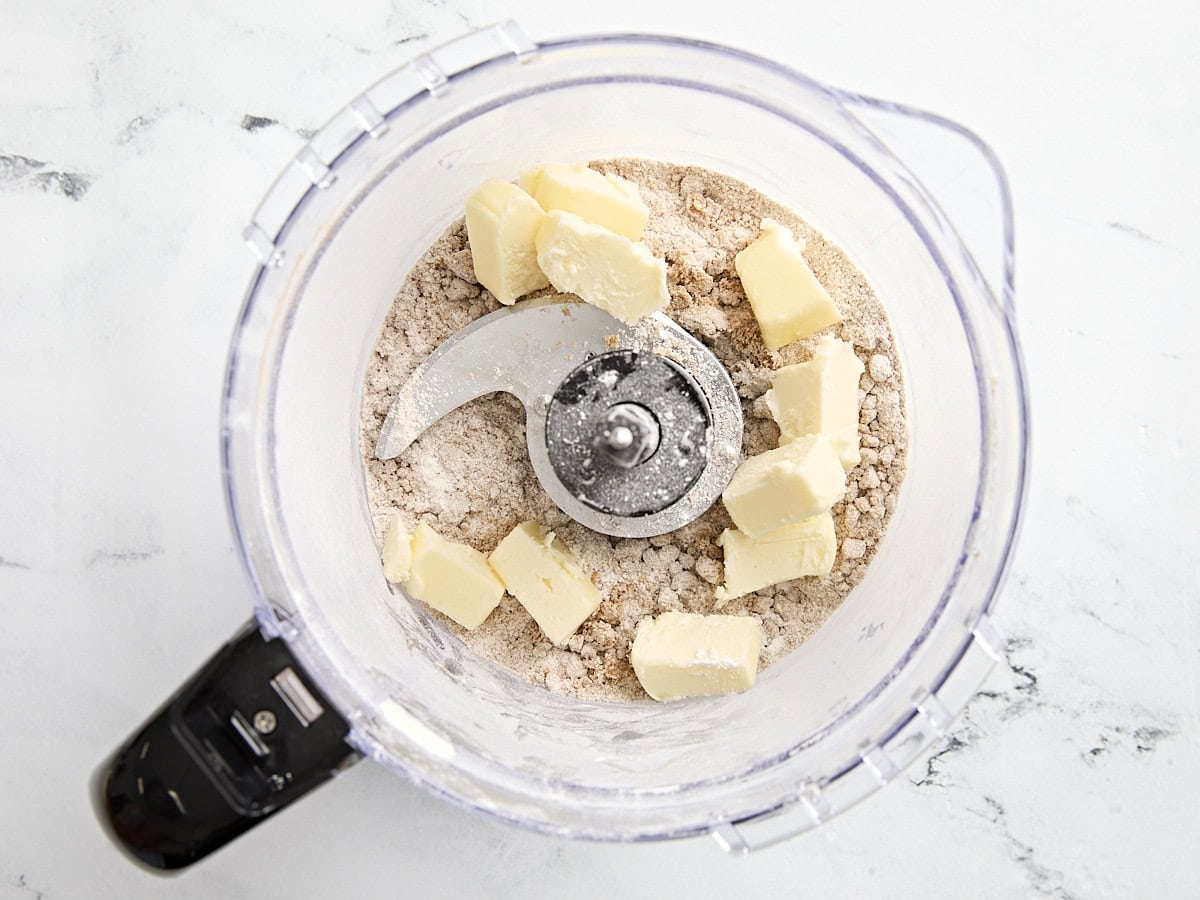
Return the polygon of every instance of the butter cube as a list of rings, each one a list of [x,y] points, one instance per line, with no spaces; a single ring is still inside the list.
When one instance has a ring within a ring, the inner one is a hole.
[[[762,220],[762,234],[735,256],[735,267],[759,325],[765,345],[772,351],[814,333],[824,327],[841,321],[841,317],[832,300],[809,268],[802,254],[802,245],[794,239],[790,230],[774,220],[767,218]]]
[[[520,296],[546,286],[549,282],[537,264],[535,237],[545,215],[538,203],[520,188],[499,179],[486,182],[467,200],[466,223],[476,277],[502,304],[511,305]]]
[[[382,561],[385,576],[389,582],[398,584],[408,581],[412,570],[412,538],[403,525],[398,511],[393,511],[382,543]]]
[[[685,697],[734,693],[754,686],[762,638],[761,626],[755,618],[723,615],[702,615],[669,611],[653,619],[644,619],[639,623],[630,654],[631,664],[642,687],[654,700],[667,701]]]
[[[489,562],[508,590],[531,615],[548,638],[557,646],[563,646],[583,622],[597,610],[601,601],[600,593],[566,546],[537,522],[527,521],[515,527],[500,543],[490,556]]]
[[[557,291],[572,293],[628,324],[633,324],[643,317],[666,307],[669,301],[666,263],[653,256],[647,247],[571,213],[553,211],[546,214],[536,238],[537,262]]]
[[[632,182],[611,174],[601,174],[583,164],[548,163],[522,171],[517,182],[547,211],[558,210],[572,213],[634,241],[640,239],[649,215],[649,209],[641,199],[637,187]]]
[[[781,431],[781,443],[810,434],[825,434],[837,450],[843,466],[848,471],[860,462],[858,385],[865,368],[850,343],[827,336],[820,340],[810,360],[804,363],[783,367],[775,373],[772,389],[765,394],[766,402]]]
[[[415,530],[411,545],[411,570],[405,585],[406,593],[446,615],[468,630],[478,627],[498,605],[504,593],[504,586],[482,553],[469,546],[443,538],[423,522]]]
[[[831,572],[836,556],[837,547],[832,513],[826,512],[753,538],[737,530],[725,530],[718,540],[724,551],[725,584],[714,591],[718,607],[731,600],[775,584],[806,576],[824,576]]]
[[[759,537],[770,531],[808,519],[830,508],[844,495],[846,474],[837,453],[828,439],[821,435],[809,435],[743,461],[734,474],[722,496],[730,516],[741,531],[752,537]]]

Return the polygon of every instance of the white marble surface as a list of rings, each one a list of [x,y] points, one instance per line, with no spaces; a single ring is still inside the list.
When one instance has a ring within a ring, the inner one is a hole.
[[[1040,3],[980,4],[758,3],[608,1],[594,8],[516,0],[499,9],[444,2],[111,4],[7,0],[0,8],[0,738],[0,897],[520,896],[1195,896],[1199,893],[1200,593],[1196,588],[1200,369],[1193,355],[1200,279],[1200,56],[1200,25],[1194,4]],[[109,845],[93,819],[84,788],[95,764],[247,615],[250,599],[223,510],[216,435],[223,358],[250,265],[238,233],[257,200],[310,128],[428,42],[507,11],[537,37],[591,30],[655,30],[720,40],[780,59],[834,84],[936,110],[971,126],[995,145],[1014,183],[1018,224],[1019,316],[1034,394],[1034,478],[1022,541],[998,616],[1012,638],[1009,655],[944,743],[893,785],[816,833],[742,861],[724,857],[710,840],[628,847],[554,841],[473,818],[365,764],[185,875],[166,881],[136,870]]]

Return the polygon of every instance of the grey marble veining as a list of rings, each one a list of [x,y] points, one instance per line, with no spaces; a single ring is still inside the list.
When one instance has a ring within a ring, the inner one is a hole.
[[[56,168],[43,161],[14,154],[0,153],[0,185],[5,190],[39,190],[43,192],[56,193],[68,199],[76,201],[81,200],[91,186],[92,177],[83,173],[68,171]]]
[[[1194,575],[1200,422],[1192,408],[1200,380],[1191,345],[1199,323],[1200,227],[1194,213],[1200,66],[1194,52],[1198,12],[1182,3],[1136,17],[1116,3],[988,9],[940,1],[917,8],[770,2],[740,12],[715,4],[609,2],[599,11],[567,4],[448,2],[365,2],[336,14],[322,4],[161,6],[12,3],[0,15],[0,513],[0,896],[22,898],[98,896],[565,896],[1189,897],[1199,895],[1200,613]],[[354,94],[432,42],[509,13],[537,37],[591,30],[681,32],[746,47],[845,87],[928,107],[961,120],[990,139],[1012,176],[1017,210],[1018,315],[1034,394],[1034,477],[1021,542],[997,615],[1008,636],[1007,664],[999,666],[943,740],[884,790],[812,834],[740,861],[723,857],[709,840],[628,847],[544,839],[465,814],[369,765],[361,765],[187,875],[167,882],[138,872],[113,850],[93,820],[84,788],[96,764],[249,614],[249,592],[225,518],[217,448],[217,417],[226,346],[252,265],[238,236],[262,193],[305,138]]]

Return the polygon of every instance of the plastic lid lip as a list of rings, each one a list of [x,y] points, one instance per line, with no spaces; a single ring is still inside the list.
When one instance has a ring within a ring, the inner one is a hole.
[[[223,417],[223,443],[227,496],[240,550],[260,594],[259,617],[266,627],[294,642],[297,654],[303,659],[309,654],[327,664],[317,668],[327,671],[330,658],[322,647],[287,622],[287,607],[267,600],[274,593],[268,585],[288,577],[277,571],[275,577],[265,578],[267,568],[279,568],[279,541],[286,543],[286,531],[279,522],[275,528],[259,518],[264,515],[257,499],[269,495],[273,486],[258,484],[259,477],[269,478],[269,464],[261,473],[252,466],[247,472],[245,448],[257,463],[269,458],[253,446],[261,423],[254,420],[254,413],[264,400],[255,388],[271,390],[276,372],[272,371],[267,384],[255,381],[259,366],[245,365],[261,355],[261,348],[247,346],[247,335],[258,333],[263,323],[255,320],[265,314],[261,306],[269,301],[259,295],[264,269],[261,264],[256,270],[234,338],[229,361]],[[840,107],[848,96],[777,63],[740,51],[699,41],[641,35],[604,35],[547,42],[538,48],[537,55],[615,47],[621,44],[670,48],[674,52],[694,53],[698,51],[725,60],[736,60],[790,80],[800,87],[819,93]],[[308,170],[303,191],[271,236],[268,228],[259,228],[277,246],[285,243],[289,222],[313,191],[327,189],[342,162],[367,138],[380,136],[380,124],[358,100],[340,113],[300,152],[312,172],[312,157],[326,130],[352,116],[361,130],[330,159],[328,152],[317,154],[318,161],[329,170],[316,180]],[[992,609],[1011,553],[1023,503],[1026,478],[1027,413],[1023,374],[1014,330],[1008,321],[1004,329],[1013,367],[1014,390],[1019,406],[1020,436],[1018,457],[1017,489],[1012,509],[1005,514],[1009,522],[997,566],[979,609]],[[672,786],[670,793],[738,781],[782,765],[821,740],[879,696],[891,680],[899,676],[941,617],[957,581],[952,580],[918,640],[885,681],[839,718],[777,758],[762,761],[749,771],[734,773],[717,780]],[[451,794],[443,785],[435,783],[379,746],[366,730],[355,730],[355,738],[365,753],[423,782],[438,793]],[[519,789],[521,779],[514,779],[511,770],[495,767],[483,759],[474,759],[462,770],[483,783]],[[422,83],[419,91],[387,111],[376,110],[387,125],[406,107],[431,95],[427,68],[416,79]],[[465,73],[511,64],[513,57],[506,52],[499,52],[446,76],[448,82]],[[971,544],[982,507],[989,448],[986,432],[983,436],[981,462],[983,469],[971,528],[966,543]],[[497,808],[488,810],[498,817],[542,830],[564,833],[559,827],[523,815],[510,818]],[[920,232],[932,255],[939,256],[933,237],[915,220],[916,214],[893,191],[893,198]],[[624,833],[606,830],[593,836],[623,839],[667,836],[664,832],[636,830]],[[605,791],[592,787],[565,784],[554,786],[568,796],[582,792],[595,799]],[[559,81],[557,87],[619,79],[610,75]],[[861,763],[852,759],[840,770],[828,774],[825,781],[831,784]],[[671,831],[670,837],[705,830],[713,823],[702,823]],[[971,644],[970,628],[966,628],[957,654],[959,658]],[[894,734],[915,716],[912,708],[890,731]],[[881,181],[882,176],[860,160],[855,162],[869,176]],[[243,491],[236,482],[244,474],[252,489],[240,500]],[[334,698],[354,696],[354,689],[345,684],[345,690],[332,691]],[[385,78],[363,96],[400,75],[403,69]],[[718,85],[693,83],[696,87],[717,91]],[[628,801],[635,792],[612,791]],[[569,833],[587,837],[577,826],[569,826]],[[987,398],[980,383],[982,409],[987,410]],[[484,808],[478,803],[456,797],[474,809]],[[955,573],[956,579],[967,559],[965,552]],[[962,316],[961,300],[955,288],[954,295]],[[281,179],[276,188],[291,190]],[[504,97],[499,103],[508,102],[520,95]],[[662,83],[680,83],[664,76]],[[362,696],[352,706],[369,700]],[[273,258],[268,252],[262,263]],[[837,149],[849,153],[839,143]],[[661,792],[645,792],[648,797]],[[887,191],[892,186],[880,184]],[[539,90],[552,89],[549,84]]]

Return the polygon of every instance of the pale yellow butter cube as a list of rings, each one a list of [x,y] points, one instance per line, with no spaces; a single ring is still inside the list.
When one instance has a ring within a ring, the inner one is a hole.
[[[518,182],[546,211],[559,210],[572,213],[634,241],[640,239],[649,215],[649,209],[641,199],[636,184],[614,175],[599,173],[584,164],[547,163],[521,171]]]
[[[841,317],[832,300],[813,274],[803,257],[801,244],[795,240],[790,230],[772,219],[767,218],[762,221],[762,234],[735,256],[735,267],[759,325],[765,345],[772,351],[814,333],[824,327],[841,321]]]
[[[810,434],[824,434],[838,452],[844,469],[850,470],[860,462],[858,386],[864,367],[850,343],[827,336],[819,341],[811,359],[804,363],[783,367],[774,374],[773,388],[766,393],[766,402],[781,431],[781,443]]]
[[[736,693],[754,686],[762,639],[761,626],[755,618],[720,615],[702,615],[670,611],[651,619],[644,619],[639,623],[630,653],[631,664],[644,690],[655,700],[666,701],[685,697]]]
[[[411,545],[411,571],[405,586],[406,593],[444,614],[468,630],[478,627],[498,605],[504,593],[504,586],[482,553],[469,546],[443,538],[423,522],[415,530]]]
[[[563,646],[583,622],[597,610],[601,600],[600,593],[567,546],[536,522],[527,521],[517,526],[505,537],[489,557],[489,562],[508,590],[530,614],[547,637],[557,646]]]
[[[412,538],[403,525],[398,511],[393,511],[382,542],[382,561],[385,576],[390,583],[403,583],[410,578],[412,567],[412,551],[411,546]]]
[[[666,307],[669,301],[666,263],[653,256],[647,247],[571,213],[553,211],[546,214],[536,238],[537,262],[557,290],[572,293],[628,324],[633,324],[643,317]]]
[[[827,438],[820,435],[810,435],[742,461],[722,495],[726,509],[740,530],[752,538],[814,516],[832,507],[844,495],[846,474],[837,453]]]
[[[466,222],[476,277],[502,304],[510,305],[523,295],[548,285],[548,280],[537,264],[535,238],[544,216],[542,209],[536,201],[516,185],[499,179],[485,182],[467,201]]]
[[[730,600],[779,583],[806,576],[824,576],[830,573],[836,557],[837,546],[832,513],[826,511],[808,519],[766,533],[755,538],[736,530],[725,530],[718,540],[724,551],[725,584],[715,590],[718,607]]]

